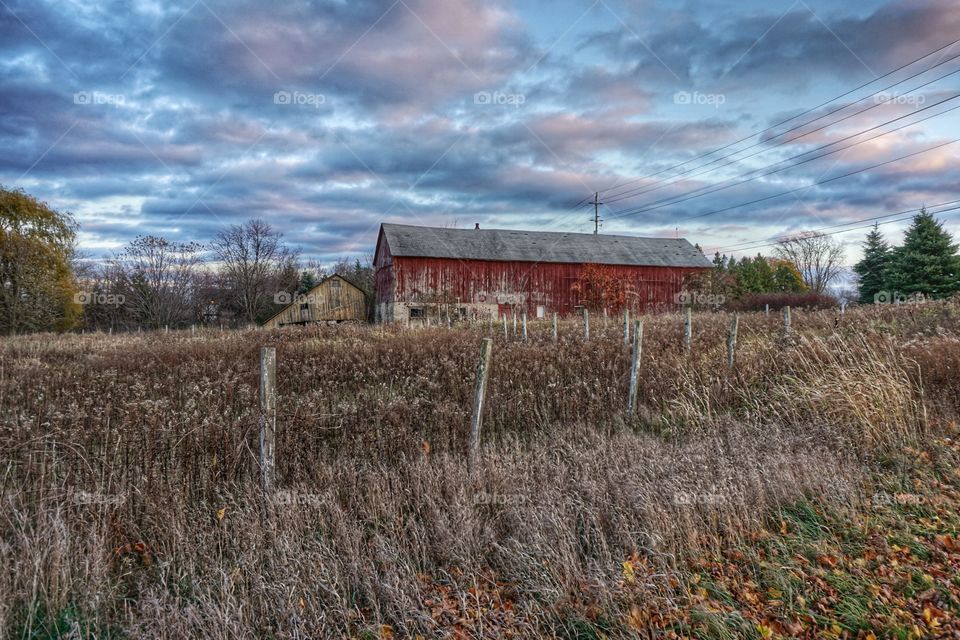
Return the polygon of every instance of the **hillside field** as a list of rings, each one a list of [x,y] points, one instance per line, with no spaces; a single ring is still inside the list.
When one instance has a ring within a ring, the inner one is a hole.
[[[0,637],[576,638],[960,638],[960,302],[793,312],[791,334],[784,335],[780,313],[740,315],[735,367],[727,369],[728,313],[694,313],[692,349],[683,349],[683,319],[678,313],[645,316],[636,413],[626,414],[631,353],[618,320],[592,316],[589,341],[577,320],[562,321],[556,343],[549,322],[530,323],[529,338],[482,325],[412,329],[348,325],[265,330],[0,337]],[[275,488],[261,490],[258,461],[258,366],[262,346],[276,346],[278,404]],[[482,337],[494,338],[478,468],[469,474],[467,454],[476,365]]]

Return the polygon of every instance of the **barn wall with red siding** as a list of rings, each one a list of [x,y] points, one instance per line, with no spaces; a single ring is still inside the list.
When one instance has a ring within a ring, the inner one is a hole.
[[[386,255],[376,275],[377,303],[424,303],[439,302],[469,305],[507,305],[519,311],[525,311],[533,317],[539,305],[548,313],[556,312],[562,315],[573,313],[581,302],[579,289],[574,286],[581,278],[586,265],[571,263],[544,263],[464,260],[394,256],[389,259]],[[609,265],[604,267],[627,283],[633,294],[627,306],[640,310],[674,305],[686,277],[703,269],[690,268]],[[614,313],[620,309],[608,309]]]

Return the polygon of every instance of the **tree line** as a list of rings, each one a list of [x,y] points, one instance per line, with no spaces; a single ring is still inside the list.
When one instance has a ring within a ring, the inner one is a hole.
[[[785,306],[824,308],[836,305],[837,301],[828,291],[841,274],[844,255],[842,247],[831,237],[824,234],[808,232],[799,234],[783,240],[776,245],[773,255],[765,256],[759,253],[754,257],[744,257],[740,259],[717,252],[713,259],[713,269],[692,278],[688,284],[691,299],[683,301],[695,307],[708,308],[735,308],[745,310],[762,310],[768,307],[775,309]]]
[[[107,260],[93,261],[76,251],[77,224],[69,214],[57,211],[25,192],[0,188],[0,331],[7,334],[77,328],[160,329],[206,323],[233,327],[263,322],[282,308],[292,295],[304,293],[333,272],[356,284],[367,296],[368,308],[372,308],[373,270],[370,262],[342,260],[328,268],[314,262],[303,263],[299,251],[285,243],[282,234],[258,218],[222,230],[207,244],[174,241],[155,235],[139,236]],[[690,279],[687,287],[694,297],[676,301],[694,306],[750,309],[777,308],[785,305],[820,308],[838,304],[830,289],[843,273],[844,248],[828,234],[809,232],[784,239],[776,245],[773,255],[737,259],[716,253],[712,269]],[[890,246],[876,224],[864,241],[864,256],[853,268],[859,289],[853,300],[862,304],[945,298],[960,292],[960,258],[957,245],[932,214],[922,208],[912,221],[901,246]],[[606,306],[619,300],[621,284],[599,272],[582,283],[585,299],[596,293],[596,304]]]
[[[77,224],[69,214],[59,212],[20,190],[0,189],[0,331],[7,334],[52,330],[66,330],[79,327],[122,330],[176,328],[199,324],[238,326],[263,322],[283,307],[293,294],[304,293],[333,272],[355,283],[372,300],[373,283],[372,264],[342,259],[329,268],[314,261],[302,262],[299,251],[285,243],[282,234],[258,218],[221,230],[208,244],[175,241],[155,235],[139,236],[106,260],[94,261],[78,253],[76,245]]]
[[[892,303],[947,298],[960,291],[960,258],[957,254],[958,246],[939,221],[923,207],[915,217],[905,234],[903,244],[896,247],[889,245],[876,224],[867,236],[863,245],[864,256],[853,268],[858,278],[859,290],[858,300],[861,304],[880,303]]]
[[[745,257],[739,260],[716,253],[712,270],[691,280],[690,289],[706,296],[691,301],[703,300],[699,306],[718,306],[718,301],[726,306],[754,310],[787,306],[826,308],[844,302],[856,302],[860,304],[887,303],[947,298],[960,291],[960,258],[957,245],[941,223],[922,207],[905,233],[903,245],[895,247],[888,243],[876,223],[863,244],[864,257],[853,266],[856,290],[852,295],[836,287],[843,274],[844,249],[831,235],[813,232],[804,233],[779,241],[772,256]]]

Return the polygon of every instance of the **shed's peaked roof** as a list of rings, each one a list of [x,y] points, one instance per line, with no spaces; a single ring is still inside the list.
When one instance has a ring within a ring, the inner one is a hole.
[[[309,297],[311,295],[329,281],[333,279],[337,279],[344,282],[362,293],[362,289],[346,278],[338,274],[334,273],[324,278],[318,282],[308,291],[304,294],[298,294],[297,296],[292,296],[293,302],[281,308],[277,312],[261,323],[261,327],[266,324],[294,305],[299,305],[301,301],[301,295]]]
[[[381,229],[392,256],[485,260],[562,263],[589,263],[619,265],[710,268],[713,264],[685,239],[677,239],[535,231],[436,228],[383,223]]]

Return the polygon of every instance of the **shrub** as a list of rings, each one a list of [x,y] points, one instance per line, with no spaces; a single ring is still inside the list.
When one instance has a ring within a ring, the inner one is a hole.
[[[808,292],[806,293],[782,293],[748,294],[732,302],[731,307],[739,311],[764,311],[768,304],[771,310],[779,310],[786,306],[799,309],[822,310],[839,307],[838,299],[828,295]]]

